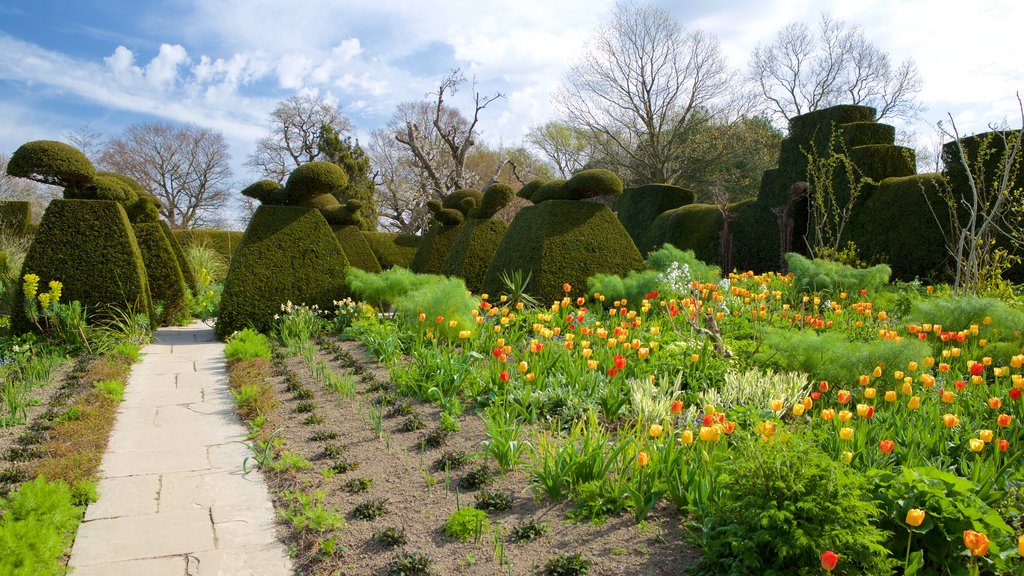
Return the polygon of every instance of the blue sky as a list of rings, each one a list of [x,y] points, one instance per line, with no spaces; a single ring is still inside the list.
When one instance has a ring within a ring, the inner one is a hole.
[[[488,142],[518,143],[529,127],[553,118],[555,111],[551,98],[562,76],[612,5],[610,0],[513,1],[309,0],[299,3],[263,0],[75,1],[42,0],[15,2],[0,0],[0,152],[9,153],[28,139],[57,139],[85,124],[105,136],[115,135],[132,122],[158,120],[194,123],[223,131],[232,149],[236,178],[243,184],[252,179],[241,164],[267,130],[266,117],[277,101],[303,91],[336,101],[363,134],[386,123],[397,103],[424,98],[449,68],[462,67],[483,92],[503,91],[507,97],[485,110],[480,125]],[[1024,16],[1024,1],[980,1],[970,8],[961,0],[824,2],[805,0],[660,0],[654,3],[672,12],[686,26],[716,34],[732,67],[741,70],[755,44],[770,41],[780,27],[797,20],[813,25],[823,9],[838,18],[861,23],[868,37],[897,61],[913,56],[925,82],[920,98],[926,109],[918,124],[903,127],[930,138],[933,124],[951,112],[966,131],[982,131],[988,122],[1019,121],[1013,94],[1024,86],[1015,39]]]

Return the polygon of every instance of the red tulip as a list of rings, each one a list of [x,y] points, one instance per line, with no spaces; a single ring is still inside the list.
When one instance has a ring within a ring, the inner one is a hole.
[[[626,360],[624,356],[620,355],[616,355],[614,358],[614,365],[616,370],[621,370],[625,368],[626,364]]]
[[[890,440],[881,440],[879,446],[880,451],[886,454],[891,454],[894,448],[894,442]]]
[[[499,375],[499,380],[502,382],[508,382],[510,378],[510,373],[506,370],[502,370]]]
[[[970,366],[970,371],[971,375],[975,376],[979,376],[983,374],[984,370],[984,365],[980,363],[976,362]]]
[[[1020,400],[1022,396],[1022,392],[1020,388],[1013,388],[1009,390],[1009,396],[1012,400],[1016,401]]]
[[[820,555],[821,563],[821,567],[826,571],[831,572],[835,567],[839,559],[839,555],[830,550],[826,551]]]

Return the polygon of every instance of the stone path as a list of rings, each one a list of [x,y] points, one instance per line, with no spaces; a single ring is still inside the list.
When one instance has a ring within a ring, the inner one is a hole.
[[[74,576],[126,576],[291,575],[291,564],[275,534],[275,515],[259,471],[242,475],[241,464],[249,450],[236,441],[245,437],[245,429],[234,414],[222,344],[214,339],[213,330],[199,323],[188,327],[159,329],[155,343],[143,348],[143,360],[133,368],[100,471],[99,500],[88,507],[74,544],[70,561]]]

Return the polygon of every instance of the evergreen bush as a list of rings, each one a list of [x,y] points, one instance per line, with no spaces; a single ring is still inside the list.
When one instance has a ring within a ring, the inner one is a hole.
[[[168,224],[163,220],[159,220],[158,223],[173,252],[184,280],[187,287],[192,287],[196,285],[196,281],[194,272],[189,265],[185,256],[184,250],[178,240],[173,234]]]
[[[854,293],[863,290],[874,292],[889,282],[891,270],[887,265],[878,265],[862,269],[823,259],[811,260],[796,253],[786,253],[785,258],[788,265],[788,270],[796,276],[794,287],[803,292],[826,292],[837,298],[840,292]]]
[[[140,223],[133,226],[134,232],[147,274],[151,297],[154,302],[159,301],[163,303],[163,317],[153,319],[156,324],[167,325],[178,324],[190,317],[186,293],[186,283],[174,252],[159,223]]]
[[[441,272],[446,275],[462,278],[469,290],[477,293],[481,291],[488,268],[508,228],[505,222],[497,220],[470,218],[463,226],[443,264]]]
[[[410,266],[411,270],[418,273],[433,274],[442,274],[445,260],[459,236],[463,228],[463,223],[448,225],[435,221],[425,233],[412,261]],[[447,209],[457,213],[462,214],[452,209]]]
[[[648,228],[658,215],[666,211],[694,203],[696,196],[692,190],[666,184],[649,184],[642,186],[624,189],[620,199],[617,215],[624,227],[638,246]]]
[[[318,209],[262,205],[256,211],[232,261],[224,284],[216,330],[217,336],[222,339],[247,326],[261,331],[268,329],[275,315],[280,313],[281,305],[289,301],[296,304],[316,305],[325,310],[333,309],[333,302],[349,295],[344,280],[348,261],[337,239]]]
[[[443,280],[444,276],[424,274],[417,274],[401,267],[394,267],[376,274],[367,272],[351,266],[346,272],[346,279],[353,295],[369,303],[379,309],[384,309],[404,296],[429,284]]]
[[[379,263],[382,269],[388,269],[394,267],[410,268],[422,238],[415,235],[403,235],[392,233],[363,231],[364,237]]]
[[[39,140],[28,142],[20,146],[12,155],[7,166],[7,173],[13,176],[27,178],[41,183],[75,189],[83,188],[91,183],[96,175],[95,169],[87,157],[79,150],[63,142]]]
[[[332,226],[333,231],[351,266],[370,272],[381,272],[381,266],[365,237],[358,225],[351,224],[342,226]]]

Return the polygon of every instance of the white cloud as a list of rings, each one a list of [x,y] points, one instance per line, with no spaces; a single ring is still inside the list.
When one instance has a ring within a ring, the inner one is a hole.
[[[104,58],[104,61],[113,73],[121,80],[133,80],[142,76],[142,69],[134,65],[135,56],[133,52],[124,46],[118,46],[112,55]]]
[[[161,44],[158,54],[145,66],[145,77],[151,86],[161,88],[174,85],[178,78],[178,67],[187,62],[188,56],[185,48],[180,45]]]

